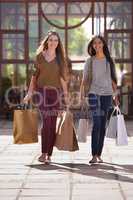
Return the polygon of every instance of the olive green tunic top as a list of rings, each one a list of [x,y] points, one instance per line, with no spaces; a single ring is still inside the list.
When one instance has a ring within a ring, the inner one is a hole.
[[[36,62],[37,72],[39,71],[37,79],[37,86],[40,87],[49,86],[59,88],[61,87],[60,77],[59,66],[56,60],[56,58],[49,62],[46,60],[42,53],[41,52],[38,56],[37,54]]]

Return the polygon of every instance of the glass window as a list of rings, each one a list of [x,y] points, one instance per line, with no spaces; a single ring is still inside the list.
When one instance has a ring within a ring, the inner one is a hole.
[[[10,107],[14,105],[14,106],[21,103],[23,99],[26,87],[26,65],[22,64],[5,64],[3,65],[2,66],[2,95],[3,105],[7,107],[7,109],[9,105]]]
[[[118,82],[119,87],[120,86],[125,86],[131,88],[132,86],[132,65],[129,63],[116,63],[116,70]]]
[[[87,48],[90,38],[91,40],[92,34],[92,20],[90,17],[87,21],[80,26],[76,28],[68,30],[68,54],[69,54],[71,59],[74,60],[86,60],[86,57],[88,57]]]
[[[38,47],[38,38],[32,38],[34,37],[30,38],[29,39],[29,56],[30,60],[35,60],[36,52],[36,51]]]
[[[2,53],[3,55],[3,59],[24,59],[24,35],[22,34],[3,34],[3,41],[2,39],[3,45],[2,44],[3,48]]]
[[[38,4],[36,3],[29,3],[29,15],[34,14],[38,14]]]
[[[90,3],[82,3],[78,2],[76,3],[68,3],[68,13],[67,11],[68,17],[68,26],[72,26],[77,25],[82,22],[89,13],[91,14],[91,8],[92,4]]]
[[[38,37],[38,16],[34,15],[30,15],[29,18],[29,37]]]
[[[26,84],[26,65],[24,64],[4,64],[1,69],[2,77],[7,78],[5,79],[10,80],[12,88],[14,86],[22,86]]]
[[[129,46],[130,48],[131,40],[131,35],[127,33],[109,33],[108,36],[108,42],[110,51],[113,57],[119,59],[126,59],[131,58],[131,52]]]
[[[104,30],[104,3],[97,2],[95,3],[94,12],[95,12],[94,15],[94,35],[97,35],[102,34],[103,36]]]
[[[68,41],[69,39],[68,46],[68,54],[70,55],[70,59],[75,60],[84,60],[86,58],[87,54],[87,50],[88,40],[86,31],[87,31],[84,26],[81,26],[75,29],[72,29],[68,31]]]
[[[121,2],[107,2],[107,20],[106,18],[107,24],[107,29],[131,29],[132,27],[132,3],[130,2],[125,1],[125,2],[123,1]]]
[[[29,6],[29,57],[31,61],[32,59],[35,60],[36,48],[37,50],[38,44],[38,35],[39,31],[38,26],[38,7],[37,3],[30,3]]]
[[[41,31],[41,38],[45,37],[46,33],[50,30],[54,30],[52,29],[56,30],[57,29],[48,23],[47,22],[44,18],[41,18],[41,28],[42,26]]]
[[[132,100],[132,96],[128,95],[131,94],[132,90],[132,65],[129,63],[124,63],[118,64],[118,63],[116,64],[117,68],[117,72],[118,86],[120,86],[121,96],[120,95],[121,109],[122,113],[127,114],[130,112],[132,112],[130,108],[133,106],[131,104]]]
[[[63,27],[65,26],[65,19],[64,21],[65,15],[65,8],[64,3],[60,2],[62,3],[54,3],[50,2],[52,3],[42,3],[41,6],[43,13],[47,19],[53,23],[54,24],[58,26]]]
[[[1,3],[0,11],[1,15],[1,28],[4,29],[25,29],[25,4],[23,3]]]

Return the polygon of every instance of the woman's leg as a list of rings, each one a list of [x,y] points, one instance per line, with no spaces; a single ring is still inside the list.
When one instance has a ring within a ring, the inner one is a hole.
[[[107,116],[110,106],[111,108],[112,101],[112,97],[110,96],[102,96],[100,97],[101,111],[101,124],[100,131],[100,135],[98,143],[98,150],[97,154],[100,160],[100,157],[102,153],[104,142],[105,135],[106,131],[106,126]]]
[[[46,116],[46,112],[43,116],[43,126],[41,132],[41,149],[42,153],[46,153],[47,155],[48,151],[49,142],[50,132],[51,120],[49,116]]]
[[[99,96],[94,94],[89,94],[89,105],[91,110],[93,123],[92,132],[91,142],[92,154],[93,157],[91,161],[89,162],[92,163],[97,162],[96,155],[97,157],[98,145],[99,138],[100,132],[101,120],[100,115],[100,111]]]
[[[56,122],[57,116],[51,116],[51,124],[49,128],[50,128],[50,135],[48,145],[48,156],[51,157],[53,151],[53,147],[55,143],[56,135]]]
[[[42,140],[42,153],[47,153],[47,154],[49,160],[51,155],[52,155],[54,143],[55,143],[56,135],[56,122],[59,106],[59,102],[58,98],[59,93],[57,89],[46,89],[45,94],[45,101],[43,117],[43,127],[41,136]]]

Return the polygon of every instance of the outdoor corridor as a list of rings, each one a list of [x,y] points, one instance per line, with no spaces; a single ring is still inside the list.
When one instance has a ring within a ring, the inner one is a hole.
[[[38,162],[37,159],[40,152],[40,144],[35,144],[17,145],[13,144],[12,131],[12,122],[1,121],[0,126],[0,199],[3,200],[97,200],[101,199],[116,200],[132,200],[133,198],[133,137],[129,137],[129,145],[119,147],[115,145],[115,141],[111,139],[106,139],[103,156],[104,163],[91,165],[89,163],[91,153],[90,150],[90,137],[88,137],[87,143],[79,143],[80,150],[74,153],[58,151],[55,147],[51,165],[44,165]],[[127,121],[127,128],[130,135],[133,135],[133,125],[132,121]]]

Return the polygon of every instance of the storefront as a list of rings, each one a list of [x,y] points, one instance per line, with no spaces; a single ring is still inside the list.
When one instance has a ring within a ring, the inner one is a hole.
[[[0,3],[0,84],[1,100],[7,88],[12,87],[19,88],[25,88],[29,80],[32,68],[32,63],[34,62],[36,49],[38,45],[49,29],[58,31],[64,44],[67,55],[71,59],[73,71],[78,74],[80,74],[85,60],[87,56],[87,52],[86,49],[88,42],[92,36],[100,34],[104,36],[108,43],[110,51],[116,63],[117,76],[118,80],[118,84],[121,94],[121,106],[125,114],[133,115],[133,39],[133,0],[116,0],[112,1],[108,0],[90,0],[77,0],[79,1],[71,0],[67,1],[67,0],[12,0],[1,0]]]

